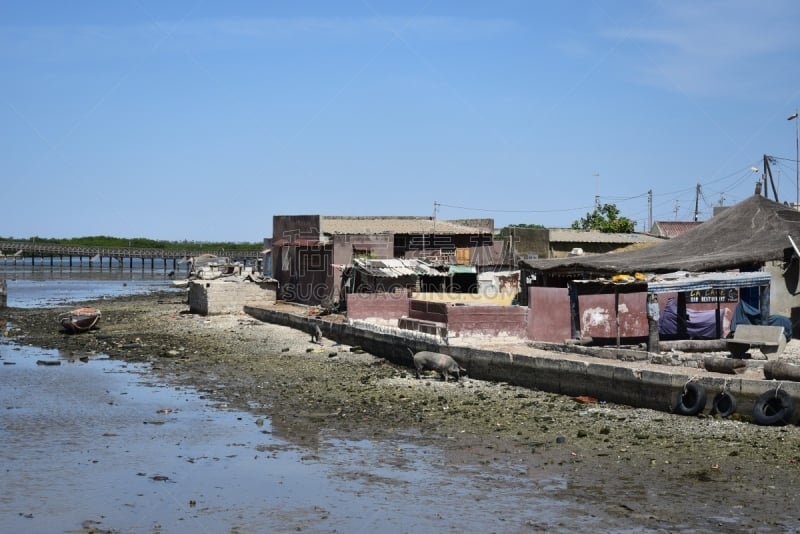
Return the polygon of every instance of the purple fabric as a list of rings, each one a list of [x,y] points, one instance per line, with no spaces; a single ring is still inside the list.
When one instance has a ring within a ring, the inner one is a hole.
[[[715,315],[718,310],[696,310],[687,308],[687,333],[690,339],[715,339],[718,337],[716,331],[716,322]],[[677,327],[677,304],[674,299],[670,298],[661,314],[659,322],[659,336],[665,338],[676,337],[678,332]],[[720,326],[722,328],[724,315],[723,310],[719,310]]]

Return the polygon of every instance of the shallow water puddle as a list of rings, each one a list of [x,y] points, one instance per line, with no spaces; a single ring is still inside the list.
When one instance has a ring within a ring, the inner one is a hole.
[[[566,505],[545,499],[537,483],[504,480],[503,469],[480,473],[471,465],[451,465],[443,451],[402,440],[395,442],[350,441],[321,437],[311,449],[273,437],[269,419],[246,413],[219,410],[195,391],[153,384],[145,366],[128,364],[103,357],[66,358],[56,351],[0,343],[0,460],[4,490],[0,495],[0,531],[61,532],[78,530],[84,522],[116,532],[326,531],[355,532],[407,532],[421,530],[474,530],[476,525],[520,528],[530,524],[544,525],[556,520]],[[495,477],[487,486],[485,477]]]

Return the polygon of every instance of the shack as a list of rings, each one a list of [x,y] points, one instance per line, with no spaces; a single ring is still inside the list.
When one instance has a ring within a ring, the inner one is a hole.
[[[653,277],[649,279],[626,279],[619,281],[605,279],[591,280],[577,280],[567,284],[570,304],[570,320],[572,339],[579,339],[583,337],[579,299],[581,295],[611,294],[614,298],[614,317],[616,344],[620,345],[621,334],[620,323],[620,294],[637,293],[645,299],[647,304],[645,316],[647,320],[648,350],[657,352],[659,343],[659,321],[661,314],[657,296],[661,294],[677,293],[677,311],[676,315],[678,338],[689,339],[687,319],[687,296],[695,292],[706,291],[718,295],[727,290],[754,287],[757,291],[762,324],[767,324],[769,320],[769,292],[771,278],[769,273],[760,272],[689,273],[677,272]],[[716,299],[716,309],[715,339],[723,338],[722,317],[720,313],[721,299]]]
[[[533,339],[555,341],[554,337],[567,338],[576,334],[572,325],[574,311],[570,307],[569,285],[581,281],[611,279],[614,275],[644,273],[649,277],[678,272],[697,273],[735,273],[744,275],[739,279],[770,291],[758,302],[769,305],[769,310],[762,308],[761,313],[779,314],[790,318],[793,333],[797,335],[800,318],[800,255],[792,244],[800,240],[800,213],[789,207],[756,194],[676,237],[636,250],[544,260],[523,260],[519,262],[521,273],[521,301],[530,307],[531,317],[528,335]],[[623,302],[626,293],[620,292],[620,304],[637,312],[628,316],[637,318],[633,325],[641,336],[641,324],[646,325],[646,298],[638,298]],[[714,309],[717,305],[713,292],[706,300],[695,303],[698,309]],[[659,302],[659,313],[664,313],[666,302]],[[610,288],[605,298],[613,298],[614,289]],[[624,338],[627,325],[622,323],[621,328]],[[763,284],[762,277],[770,279],[768,284]],[[608,303],[606,308],[619,309]],[[726,278],[739,275],[725,274]],[[675,290],[684,289],[678,284]]]
[[[346,299],[346,295],[352,293],[372,293],[387,292],[391,293],[415,291],[441,291],[447,288],[452,275],[448,270],[438,270],[424,261],[419,259],[387,258],[389,259],[353,259],[351,265],[343,267],[341,296]]]

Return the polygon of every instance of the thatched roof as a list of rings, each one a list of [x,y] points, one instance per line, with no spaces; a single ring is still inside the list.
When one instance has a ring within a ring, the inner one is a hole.
[[[791,236],[800,245],[800,212],[759,195],[755,195],[729,208],[711,219],[672,239],[652,246],[631,251],[545,260],[522,260],[519,268],[542,272],[574,272],[615,273],[636,271],[661,273],[676,271],[720,271],[761,264],[773,260],[783,260],[785,249],[792,246],[787,236]]]

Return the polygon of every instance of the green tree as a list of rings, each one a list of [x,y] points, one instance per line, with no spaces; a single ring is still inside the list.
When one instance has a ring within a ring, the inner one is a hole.
[[[635,231],[635,223],[631,219],[620,216],[619,210],[615,204],[604,204],[597,206],[593,212],[587,213],[585,217],[572,223],[572,229],[596,230],[606,233],[631,233]]]
[[[507,227],[510,228],[516,228],[537,229],[543,229],[546,227],[540,224],[525,223],[521,223],[519,224],[512,224]]]

